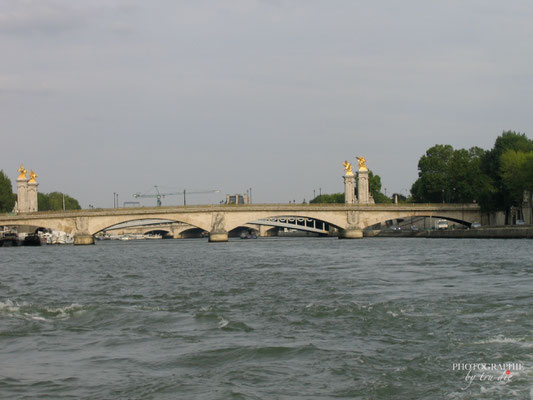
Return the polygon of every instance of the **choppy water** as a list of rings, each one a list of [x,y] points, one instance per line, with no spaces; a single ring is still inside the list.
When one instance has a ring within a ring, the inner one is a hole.
[[[0,248],[0,397],[12,399],[313,399],[339,398],[344,399],[530,399],[533,386],[533,263],[531,259],[533,240],[458,240],[377,238],[360,240],[267,238],[210,244],[202,240],[178,240],[99,243],[95,246],[50,246],[39,248]],[[511,371],[510,381],[497,381],[503,370],[492,371],[494,381],[465,380],[468,371],[453,369],[457,363],[505,363],[520,363],[524,369]]]

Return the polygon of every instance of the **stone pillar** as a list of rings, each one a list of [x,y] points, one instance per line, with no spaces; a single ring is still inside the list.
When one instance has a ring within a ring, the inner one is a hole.
[[[19,176],[17,180],[17,213],[24,213],[29,211],[28,196],[28,180],[25,176],[23,177]]]
[[[370,204],[369,183],[368,177],[369,173],[368,170],[361,170],[361,168],[358,172],[358,186],[357,195],[359,204]]]
[[[228,233],[225,227],[225,217],[223,213],[217,212],[212,215],[211,229],[209,233],[209,242],[228,242]]]
[[[38,183],[34,181],[32,183],[31,179],[28,183],[27,195],[28,207],[28,211],[30,212],[34,212],[38,211]]]
[[[95,241],[93,236],[88,234],[78,234],[74,236],[74,245],[94,245]]]
[[[227,242],[228,240],[228,233],[226,232],[210,232],[208,241],[211,242]]]
[[[533,223],[532,218],[532,211],[531,192],[529,191],[524,191],[523,193],[522,212],[523,220],[524,220],[526,224],[531,224]]]
[[[75,228],[73,232],[74,236],[74,245],[94,245],[95,243],[94,236],[89,233],[88,221],[88,217],[77,217],[75,220]]]
[[[363,231],[360,226],[359,215],[359,211],[347,211],[346,217],[347,219],[347,224],[345,229],[340,229],[338,239],[359,239],[363,238]]]
[[[356,202],[355,191],[355,176],[352,174],[348,174],[348,173],[343,177],[344,179],[345,204],[355,204]]]

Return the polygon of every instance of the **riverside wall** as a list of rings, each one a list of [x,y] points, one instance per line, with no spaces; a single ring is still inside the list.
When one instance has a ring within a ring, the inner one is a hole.
[[[364,232],[364,237],[411,237],[434,238],[471,238],[494,239],[502,239],[533,238],[533,225],[526,226],[498,226],[470,229],[441,230],[415,231],[406,230],[402,231],[378,230]]]

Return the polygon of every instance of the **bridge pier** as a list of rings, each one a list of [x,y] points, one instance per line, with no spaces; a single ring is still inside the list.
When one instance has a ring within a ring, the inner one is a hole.
[[[210,232],[209,235],[209,242],[227,242],[228,240],[228,233],[224,231],[220,231],[216,232]]]
[[[361,229],[341,229],[339,232],[339,239],[359,239],[363,238],[363,230]]]
[[[74,238],[74,245],[93,245],[95,244],[95,240],[93,236],[89,234],[83,234],[81,235],[75,235]]]

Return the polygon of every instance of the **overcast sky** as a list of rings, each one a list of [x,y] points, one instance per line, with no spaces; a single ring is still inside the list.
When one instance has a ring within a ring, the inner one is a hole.
[[[533,132],[533,1],[493,0],[462,1],[246,0],[0,0],[0,166],[15,184],[20,163],[37,172],[40,192],[63,191],[80,200],[82,206],[113,207],[113,192],[119,193],[119,202],[135,200],[130,196],[159,184],[163,191],[221,189],[221,195],[198,195],[187,200],[192,203],[221,201],[226,193],[244,193],[251,186],[254,202],[281,202],[309,200],[321,187],[323,194],[343,191],[343,160],[365,155],[370,169],[381,176],[386,193],[406,192],[417,178],[417,163],[422,154],[434,144],[450,144],[456,148],[491,147],[502,130]],[[180,204],[180,196],[163,199],[165,205]]]

